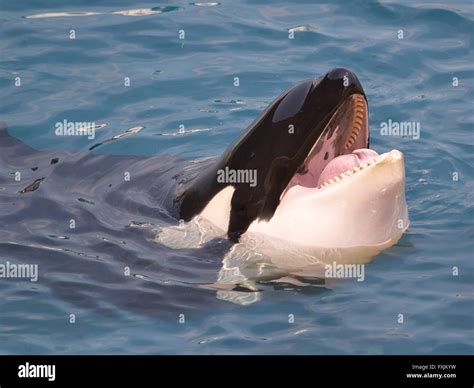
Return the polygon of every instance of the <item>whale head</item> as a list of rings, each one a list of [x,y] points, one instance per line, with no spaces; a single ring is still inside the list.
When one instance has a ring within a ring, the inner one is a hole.
[[[230,240],[236,240],[247,231],[270,236],[307,246],[342,247],[381,243],[402,234],[408,223],[404,192],[404,165],[402,153],[396,150],[380,155],[369,148],[368,108],[365,94],[359,81],[354,73],[344,68],[335,68],[323,76],[298,83],[276,98],[266,109],[211,167],[201,173],[197,179],[182,187],[178,200],[180,217],[186,221],[199,214],[226,232]],[[255,180],[245,180],[253,175]]]

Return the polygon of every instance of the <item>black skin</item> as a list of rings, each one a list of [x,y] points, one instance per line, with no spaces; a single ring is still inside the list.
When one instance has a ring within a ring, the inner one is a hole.
[[[336,68],[328,72],[325,76],[300,82],[286,91],[275,100],[270,105],[224,153],[216,163],[203,172],[189,184],[183,186],[175,202],[181,219],[188,221],[201,212],[210,200],[229,183],[217,183],[217,171],[227,166],[231,169],[257,170],[257,185],[253,188],[247,183],[232,184],[235,189],[231,202],[231,211],[227,234],[229,239],[236,242],[255,219],[270,220],[279,204],[281,194],[304,161],[313,146],[318,140],[332,116],[345,99],[356,93],[365,96],[362,86],[354,73],[344,68]],[[293,134],[289,129],[291,124],[294,128]]]

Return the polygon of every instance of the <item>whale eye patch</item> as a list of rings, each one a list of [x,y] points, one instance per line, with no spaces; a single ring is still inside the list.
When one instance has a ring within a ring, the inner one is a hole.
[[[275,123],[285,120],[294,116],[300,111],[312,86],[312,80],[308,80],[298,84],[287,93],[283,98],[279,104],[272,118],[272,122]]]

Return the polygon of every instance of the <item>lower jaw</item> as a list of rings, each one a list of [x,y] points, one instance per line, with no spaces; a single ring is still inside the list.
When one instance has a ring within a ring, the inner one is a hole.
[[[354,174],[320,189],[297,186],[291,187],[283,198],[274,215],[269,221],[256,222],[249,227],[250,232],[265,234],[299,246],[322,247],[321,257],[326,257],[334,248],[353,247],[380,246],[388,242],[396,241],[408,226],[408,213],[405,198],[405,172],[403,156],[400,151],[393,150],[379,156],[373,163]]]
[[[322,194],[330,187],[334,184],[341,181],[349,181],[353,179],[357,179],[357,174],[362,172],[375,165],[385,161],[397,161],[398,159],[403,157],[400,151],[394,150],[379,155],[374,151],[371,150],[374,157],[359,164],[338,174],[318,185],[311,186],[295,185],[288,190],[282,198],[276,212],[282,211],[282,209],[304,197],[309,196],[315,196],[321,193]]]
[[[299,244],[330,248],[382,244],[392,239],[397,239],[408,226],[408,213],[405,198],[405,168],[401,151],[394,150],[378,156],[376,161],[354,174],[319,189],[300,186],[293,186],[282,199],[273,218],[266,225],[256,225],[253,230],[257,231]]]
[[[373,150],[364,148],[360,149],[356,149],[351,152],[343,154],[331,160],[320,173],[317,172],[318,168],[317,164],[322,162],[316,158],[310,162],[308,170],[303,174],[295,174],[295,175],[290,182],[289,187],[300,186],[307,188],[319,188],[345,172],[348,172],[357,168],[377,158],[379,154]]]

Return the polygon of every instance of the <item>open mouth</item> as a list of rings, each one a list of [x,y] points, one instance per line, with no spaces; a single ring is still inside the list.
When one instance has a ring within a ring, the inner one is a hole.
[[[291,187],[297,185],[309,188],[323,189],[328,185],[352,175],[374,163],[378,156],[377,152],[369,149],[368,122],[368,113],[367,104],[364,96],[360,94],[353,94],[345,100],[333,115],[321,135],[296,173],[290,181],[287,187],[283,192],[281,199]]]

